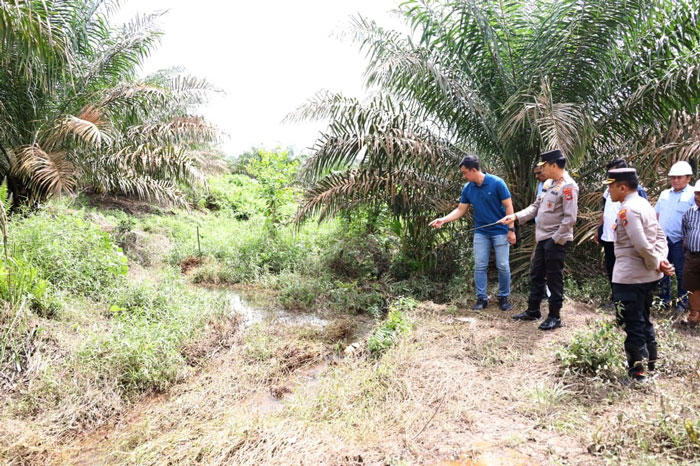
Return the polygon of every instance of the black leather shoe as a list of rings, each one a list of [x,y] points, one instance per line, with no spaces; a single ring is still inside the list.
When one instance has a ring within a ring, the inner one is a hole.
[[[488,299],[478,298],[475,304],[471,307],[471,310],[481,310],[485,309],[488,305]]]
[[[519,314],[512,316],[513,319],[518,320],[529,321],[536,320],[541,318],[541,312],[538,310],[527,310]]]
[[[562,327],[562,323],[560,318],[551,317],[547,317],[544,322],[540,323],[539,329],[544,330],[552,330],[556,328]]]
[[[499,305],[501,310],[504,311],[508,311],[512,309],[512,306],[508,299],[508,296],[502,296],[498,298],[499,300]]]

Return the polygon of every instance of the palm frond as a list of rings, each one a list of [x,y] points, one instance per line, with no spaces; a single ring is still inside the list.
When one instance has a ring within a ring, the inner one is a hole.
[[[45,153],[38,144],[22,147],[16,151],[16,162],[13,168],[13,175],[27,180],[28,184],[36,190],[40,197],[44,197],[49,194],[59,194],[73,191],[76,182],[74,165],[67,159],[65,152],[59,152]]]

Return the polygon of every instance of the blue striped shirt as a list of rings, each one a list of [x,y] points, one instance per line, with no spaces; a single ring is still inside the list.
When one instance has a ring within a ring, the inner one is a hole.
[[[695,253],[700,252],[700,209],[697,204],[687,210],[682,217],[682,231],[685,244],[685,249]]]

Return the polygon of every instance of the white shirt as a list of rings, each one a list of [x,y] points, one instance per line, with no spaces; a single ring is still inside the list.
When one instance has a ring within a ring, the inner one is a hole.
[[[621,202],[614,202],[610,199],[609,188],[606,188],[603,197],[605,201],[603,216],[603,228],[600,240],[611,242],[615,242],[615,234],[612,226],[616,223],[616,219],[621,207]]]

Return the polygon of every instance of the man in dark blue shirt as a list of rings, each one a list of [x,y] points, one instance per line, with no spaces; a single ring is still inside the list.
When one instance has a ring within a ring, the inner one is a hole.
[[[487,226],[514,212],[511,196],[507,186],[501,178],[481,171],[479,160],[476,156],[466,156],[459,165],[464,179],[468,181],[463,188],[459,205],[448,215],[434,220],[429,224],[435,228],[439,228],[444,224],[458,219],[466,213],[469,204],[473,205],[473,215],[475,226],[473,247],[475,264],[474,275],[477,297],[473,310],[481,310],[487,307],[488,299],[486,291],[488,263],[492,247],[495,252],[499,283],[498,297],[501,310],[506,311],[512,308],[509,302],[510,284],[509,249],[516,240],[514,227],[500,224]]]

